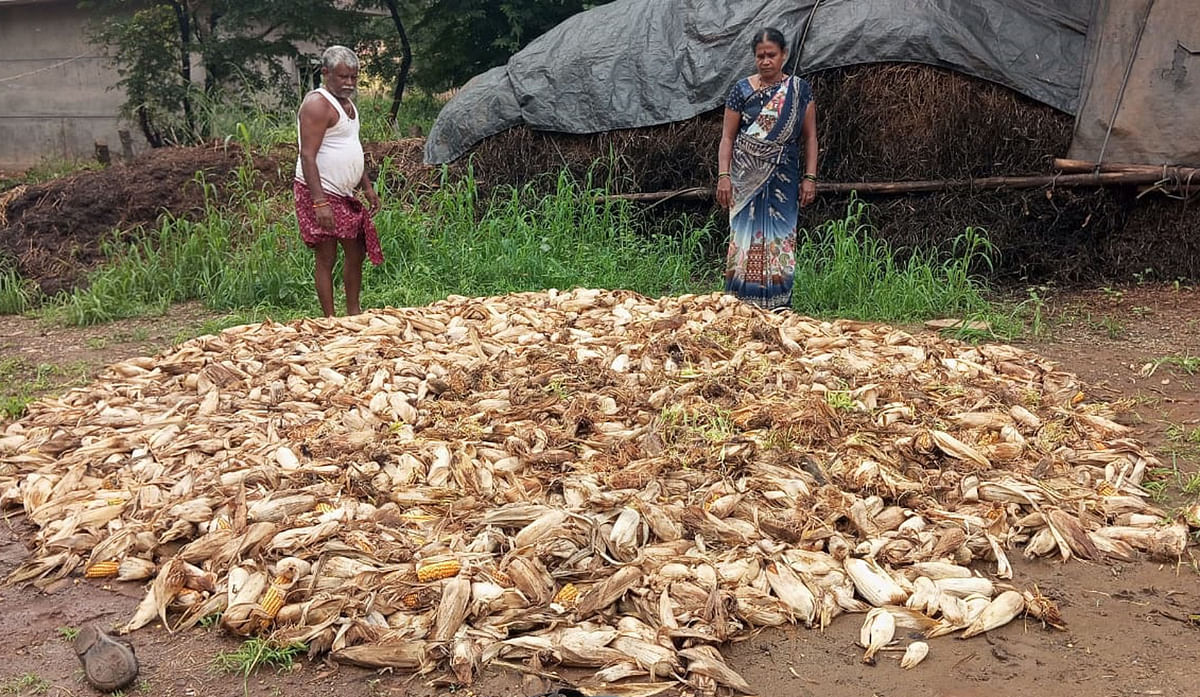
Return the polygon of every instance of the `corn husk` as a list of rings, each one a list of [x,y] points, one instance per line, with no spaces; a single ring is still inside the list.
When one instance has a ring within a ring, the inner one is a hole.
[[[904,603],[908,594],[896,583],[895,579],[871,559],[847,558],[844,562],[845,571],[853,583],[857,591],[867,602],[876,607]]]
[[[986,605],[979,614],[963,632],[961,638],[966,639],[1000,627],[1011,621],[1021,614],[1025,608],[1025,600],[1020,592],[1009,590],[1003,592]]]
[[[862,660],[865,663],[874,663],[874,657],[877,652],[892,641],[895,635],[896,625],[893,615],[886,608],[874,608],[868,613],[860,630],[859,643],[865,650]]]
[[[929,652],[929,646],[926,642],[920,641],[914,641],[907,646],[905,652],[902,657],[900,663],[901,668],[908,670],[915,667],[926,658]]]
[[[1149,502],[1141,481],[1160,464],[1099,402],[1080,403],[1078,381],[1035,355],[1006,345],[971,345],[869,323],[773,315],[718,294],[652,299],[624,291],[577,289],[481,298],[450,297],[427,307],[379,310],[352,317],[242,326],[110,367],[95,383],[30,405],[26,417],[0,429],[0,508],[27,518],[31,553],[6,580],[44,587],[75,573],[151,581],[125,631],[159,620],[173,630],[220,612],[224,632],[307,642],[314,657],[408,671],[439,669],[466,684],[490,661],[535,659],[603,670],[607,676],[683,679],[701,694],[746,686],[713,649],[762,627],[805,622],[828,628],[836,615],[881,609],[898,628],[935,636],[989,625],[1002,616],[995,585],[965,566],[986,559],[1000,578],[1015,577],[1008,555],[1177,560],[1187,554],[1189,513],[1177,524]],[[1037,591],[1023,597],[1027,616],[1060,627],[1057,609]]]

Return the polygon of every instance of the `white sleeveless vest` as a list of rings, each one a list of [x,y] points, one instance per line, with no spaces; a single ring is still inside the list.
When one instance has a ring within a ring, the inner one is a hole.
[[[364,155],[359,136],[360,127],[359,110],[355,107],[355,118],[349,118],[339,102],[329,91],[322,87],[315,90],[331,103],[340,115],[337,123],[327,129],[316,156],[316,162],[323,190],[329,193],[350,197],[361,180],[364,167]],[[305,182],[301,163],[298,156],[295,171],[296,181]],[[299,142],[299,123],[297,125]]]

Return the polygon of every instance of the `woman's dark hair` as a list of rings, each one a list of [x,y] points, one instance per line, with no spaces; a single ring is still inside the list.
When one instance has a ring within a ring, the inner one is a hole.
[[[768,27],[757,31],[752,40],[752,50],[756,50],[759,44],[766,41],[772,42],[778,45],[781,51],[786,51],[787,47],[785,37],[781,31],[772,27]]]

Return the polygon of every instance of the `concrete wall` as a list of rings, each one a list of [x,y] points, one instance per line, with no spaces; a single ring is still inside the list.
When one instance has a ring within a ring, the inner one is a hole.
[[[48,158],[82,159],[93,157],[95,140],[105,140],[116,158],[120,154],[119,128],[130,128],[136,150],[145,144],[137,127],[122,123],[117,116],[125,95],[118,89],[110,89],[119,78],[98,49],[85,40],[86,11],[77,9],[76,0],[43,0],[39,2],[0,1],[0,168],[15,169],[31,165]]]

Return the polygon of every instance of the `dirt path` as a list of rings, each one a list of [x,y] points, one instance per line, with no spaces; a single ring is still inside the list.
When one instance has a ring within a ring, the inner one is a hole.
[[[875,666],[864,666],[852,645],[861,617],[840,617],[824,633],[801,628],[765,632],[724,650],[732,665],[764,695],[985,697],[1034,691],[1046,697],[1164,695],[1194,695],[1195,658],[1200,650],[1200,624],[1188,619],[1200,612],[1200,579],[1194,559],[1184,559],[1180,565],[1015,562],[1015,581],[1024,587],[1035,584],[1060,604],[1069,628],[1065,633],[1018,621],[975,640],[934,639],[927,661],[911,672],[898,669],[898,654],[888,654]],[[1168,287],[1139,287],[1067,294],[1047,301],[1041,321],[1049,336],[1024,344],[1085,378],[1092,398],[1123,402],[1129,407],[1122,419],[1135,428],[1135,437],[1152,444],[1168,467],[1155,474],[1160,500],[1169,509],[1200,494],[1200,478],[1192,480],[1200,461],[1200,290]],[[436,676],[414,678],[302,661],[284,672],[262,669],[248,678],[216,672],[211,665],[216,654],[238,650],[240,643],[215,630],[197,629],[171,635],[153,626],[132,635],[143,664],[142,682],[126,693],[194,697],[198,695],[412,695],[456,693],[486,696],[523,695],[550,688],[510,672],[487,672],[475,686],[453,689]],[[79,665],[62,635],[91,621],[107,627],[127,619],[142,594],[139,586],[69,579],[43,593],[32,589],[0,588],[0,655],[9,658],[0,668],[0,694],[93,695],[82,681]],[[74,379],[85,379],[104,363],[129,355],[150,352],[199,329],[209,317],[196,307],[173,311],[170,318],[121,323],[83,331],[49,330],[23,318],[0,317],[0,361],[19,358],[23,365],[75,366]],[[0,523],[0,576],[6,575],[24,558],[29,529],[17,518]]]

